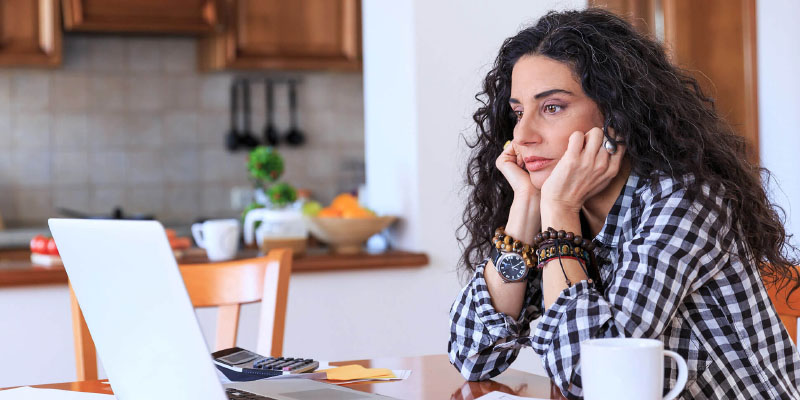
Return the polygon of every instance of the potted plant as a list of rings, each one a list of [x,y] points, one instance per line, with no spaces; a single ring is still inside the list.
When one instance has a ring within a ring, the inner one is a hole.
[[[290,184],[278,181],[284,170],[283,159],[274,148],[266,146],[259,146],[252,150],[248,156],[247,167],[254,186],[254,201],[243,211],[244,240],[248,246],[255,242],[265,254],[269,249],[281,247],[288,247],[293,249],[295,254],[302,254],[305,250],[308,231],[297,203],[297,192]]]

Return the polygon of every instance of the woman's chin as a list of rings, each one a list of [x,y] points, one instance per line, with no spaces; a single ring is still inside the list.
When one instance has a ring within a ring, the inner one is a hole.
[[[551,172],[549,169],[545,171],[539,171],[529,172],[531,179],[532,184],[537,190],[541,191],[542,186],[549,176]]]

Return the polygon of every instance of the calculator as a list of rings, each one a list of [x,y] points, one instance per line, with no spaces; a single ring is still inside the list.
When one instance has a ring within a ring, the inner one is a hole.
[[[319,367],[319,362],[309,358],[289,357],[266,357],[251,351],[237,347],[233,347],[212,353],[213,360],[218,369],[232,381],[247,381],[277,376],[312,372]]]

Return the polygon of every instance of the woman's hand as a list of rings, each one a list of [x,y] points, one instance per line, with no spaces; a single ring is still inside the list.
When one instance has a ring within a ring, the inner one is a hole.
[[[617,152],[612,156],[603,146],[603,130],[596,127],[585,133],[576,130],[569,138],[568,147],[566,151],[542,186],[541,193],[542,208],[551,211],[562,213],[578,213],[586,200],[599,193],[606,188],[619,171],[625,148],[621,144],[617,144]],[[610,127],[610,137],[614,137],[613,131]]]
[[[534,196],[538,197],[539,191],[533,186],[529,172],[524,169],[524,163],[521,155],[517,153],[513,142],[508,142],[503,151],[496,160],[496,166],[506,179],[514,191],[515,196],[523,195],[530,196]]]

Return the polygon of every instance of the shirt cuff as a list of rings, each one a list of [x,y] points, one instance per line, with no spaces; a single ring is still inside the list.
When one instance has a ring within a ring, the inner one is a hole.
[[[484,277],[484,269],[488,263],[483,263],[476,267],[472,290],[473,290],[473,297],[476,301],[476,312],[478,320],[482,323],[492,337],[492,342],[500,342],[518,337],[525,331],[525,315],[524,308],[520,310],[520,315],[516,320],[504,313],[497,311],[492,304],[487,284]]]
[[[534,349],[541,355],[550,347],[555,335],[564,334],[571,332],[582,341],[590,338],[592,333],[607,322],[612,316],[611,308],[598,291],[588,280],[583,280],[565,289],[564,289],[554,303],[543,314],[534,332]]]

